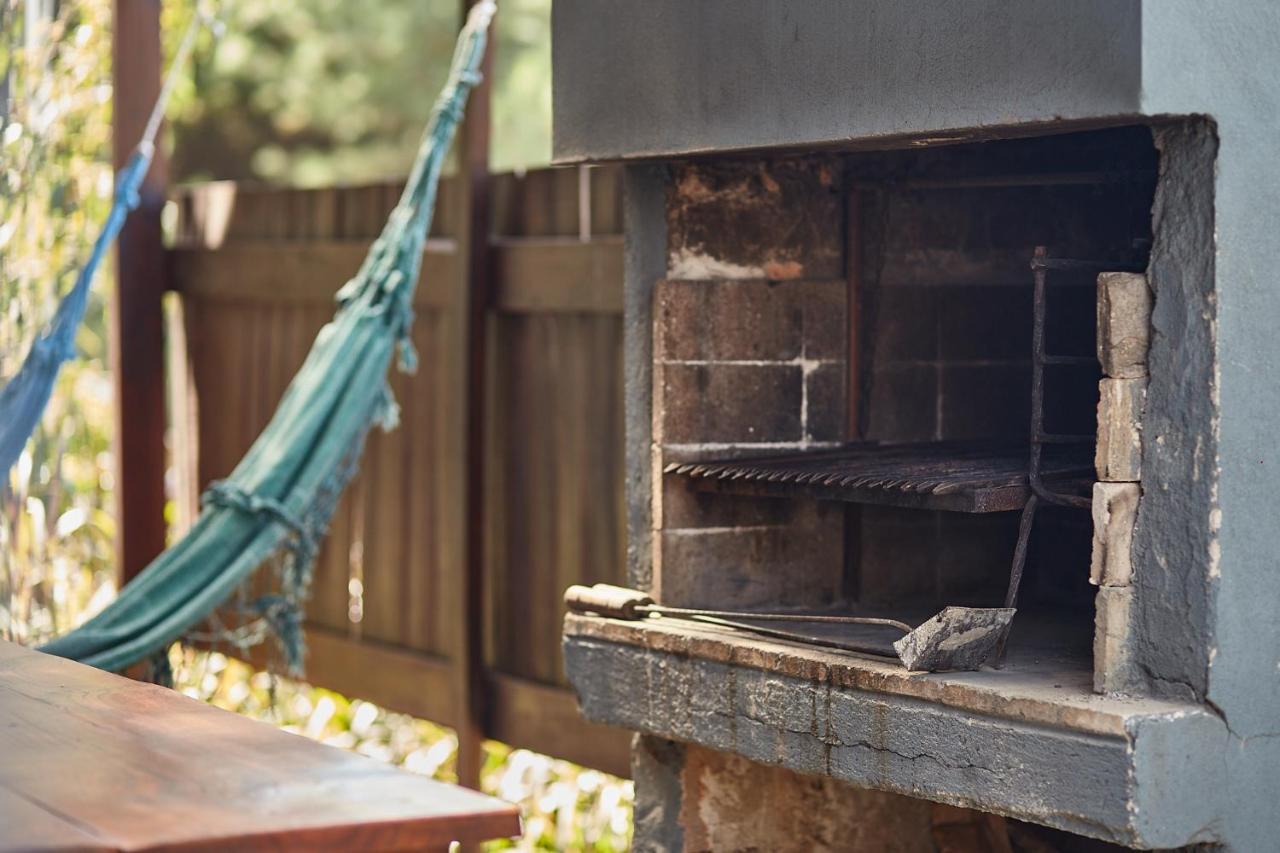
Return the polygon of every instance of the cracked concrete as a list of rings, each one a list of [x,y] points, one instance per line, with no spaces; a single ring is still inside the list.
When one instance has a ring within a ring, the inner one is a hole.
[[[1143,490],[1132,540],[1134,603],[1131,628],[1131,672],[1145,677],[1141,683],[1113,684],[1109,688],[1201,701],[1207,689],[1209,648],[1211,644],[1209,570],[1213,532],[1206,522],[1213,510],[1218,471],[1197,461],[1205,455],[1216,456],[1213,305],[1214,293],[1213,178],[1217,141],[1213,127],[1202,122],[1187,122],[1160,128],[1155,135],[1161,154],[1161,174],[1153,215],[1154,240],[1148,274],[1155,299],[1146,404],[1143,419]]]
[[[1176,740],[1187,731],[1210,731],[1219,722],[1195,710],[1132,715],[1126,736],[1107,736],[967,712],[926,701],[785,676],[773,672],[582,637],[571,637],[566,644],[566,665],[583,710],[590,719],[743,756],[759,763],[835,779],[862,787],[981,809],[1123,843],[1140,843],[1156,837],[1169,847],[1184,824],[1146,824],[1145,815],[1165,812],[1165,800],[1175,795],[1196,805],[1183,808],[1187,824],[1215,808],[1216,798],[1206,795],[1209,779],[1190,784],[1183,775],[1173,787],[1158,771],[1181,753]],[[609,671],[609,679],[590,678],[589,673]],[[1192,826],[1185,838],[1196,840]]]

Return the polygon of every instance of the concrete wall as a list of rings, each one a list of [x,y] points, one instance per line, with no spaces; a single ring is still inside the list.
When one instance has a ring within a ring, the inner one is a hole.
[[[638,589],[649,589],[652,584],[652,521],[650,496],[652,488],[652,367],[653,343],[652,316],[654,288],[665,275],[667,267],[667,233],[665,216],[667,169],[661,165],[638,164],[627,167],[624,177],[625,285],[624,290],[624,366],[625,452],[627,509],[627,573],[630,584]]]
[[[1280,573],[1276,556],[1276,496],[1280,491],[1280,381],[1280,334],[1276,334],[1280,316],[1280,172],[1275,163],[1276,140],[1280,137],[1280,80],[1275,59],[1280,53],[1280,4],[1258,0],[1248,2],[1169,0],[1144,5],[1143,104],[1149,113],[1201,114],[1213,120],[1214,139],[1186,139],[1188,145],[1216,146],[1216,161],[1198,177],[1213,186],[1213,268],[1195,268],[1196,277],[1212,276],[1214,293],[1204,310],[1209,319],[1208,337],[1215,352],[1210,404],[1215,415],[1212,429],[1217,451],[1203,464],[1218,475],[1210,504],[1200,509],[1210,531],[1206,600],[1208,657],[1203,674],[1206,700],[1221,714],[1232,736],[1221,752],[1228,763],[1231,812],[1223,817],[1239,850],[1270,849],[1280,835],[1280,815],[1272,806],[1280,780],[1280,626],[1272,607],[1280,598]],[[1195,218],[1172,223],[1196,237]]]
[[[1142,5],[1136,0],[915,0],[807,0],[798,4],[767,0],[646,0],[557,0],[553,7],[553,156],[560,161],[659,156],[703,151],[893,139],[907,135],[967,138],[983,134],[983,128],[1129,116],[1140,113]]]
[[[673,842],[690,826],[689,791],[681,769],[692,745],[745,757],[735,778],[740,789],[771,786],[775,766],[796,772],[791,783],[835,791],[850,785],[973,808],[1151,850],[1233,839],[1224,821],[1227,765],[1222,758],[1227,733],[1218,718],[1195,707],[1153,700],[1101,699],[1087,706],[1033,707],[1026,699],[992,698],[985,712],[930,699],[893,695],[883,690],[885,676],[860,671],[835,655],[819,660],[806,653],[741,638],[692,635],[675,628],[639,629],[627,623],[570,616],[565,642],[566,666],[587,718],[685,743],[644,755],[656,742],[642,737],[634,757],[637,791],[637,839],[668,839],[652,849],[701,849]],[[788,826],[791,815],[770,809],[754,817],[754,831]],[[964,686],[922,682],[915,686],[956,696]],[[1237,849],[1267,850],[1258,844]]]

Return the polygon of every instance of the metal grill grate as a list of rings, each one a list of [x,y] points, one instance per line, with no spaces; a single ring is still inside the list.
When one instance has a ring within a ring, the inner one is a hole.
[[[1032,493],[1028,478],[1028,445],[937,442],[925,444],[853,444],[830,450],[808,451],[768,457],[670,464],[665,472],[688,477],[698,489],[742,494],[809,497],[915,508],[981,513],[1021,510]],[[1057,446],[1046,448],[1040,474],[1056,491],[1072,494],[1086,494],[1094,472],[1091,446]]]

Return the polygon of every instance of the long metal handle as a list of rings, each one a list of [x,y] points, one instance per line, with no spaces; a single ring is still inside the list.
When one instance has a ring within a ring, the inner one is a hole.
[[[894,659],[899,658],[895,652],[874,646],[848,642],[830,638],[818,637],[770,628],[769,627],[703,615],[675,616],[670,617],[727,627],[752,633],[762,636],[875,656],[883,658]],[[894,627],[903,627],[903,623],[892,620],[877,620],[876,624],[889,622]],[[756,614],[744,613],[740,615],[756,618]],[[850,617],[844,621],[853,621],[858,618]]]
[[[759,621],[777,621],[828,624],[854,624],[896,628],[906,634],[914,630],[912,626],[894,619],[874,617],[840,616],[829,616],[793,613],[760,613],[752,611],[724,611],[671,607],[655,604],[636,607],[637,612],[654,614],[673,617],[724,620],[749,619]]]
[[[1030,444],[1028,483],[1034,495],[1047,503],[1088,509],[1091,505],[1090,499],[1074,495],[1061,494],[1048,489],[1042,481],[1042,447],[1047,443],[1088,442],[1094,440],[1094,436],[1068,436],[1047,434],[1044,429],[1044,386],[1046,365],[1058,363],[1075,363],[1076,359],[1050,356],[1046,354],[1045,339],[1046,313],[1046,275],[1048,268],[1061,268],[1052,266],[1057,260],[1047,258],[1047,248],[1039,245],[1034,251],[1032,266],[1034,280],[1033,303],[1032,368]]]
[[[591,612],[610,617],[633,620],[649,615],[708,620],[737,620],[741,619],[829,624],[855,624],[894,628],[906,634],[913,630],[912,626],[897,620],[875,617],[813,615],[798,613],[765,613],[670,607],[656,604],[651,597],[637,590],[606,584],[596,584],[590,587],[575,584],[567,589],[564,600],[569,610],[580,613]]]

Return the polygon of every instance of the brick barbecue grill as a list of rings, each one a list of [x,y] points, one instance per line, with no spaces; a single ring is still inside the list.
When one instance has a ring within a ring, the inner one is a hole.
[[[1182,3],[1055,2],[666,2],[557,0],[554,15],[555,151],[564,162],[628,159],[626,291],[630,584],[668,608],[888,617],[915,625],[944,607],[1018,608],[1006,644],[975,672],[909,672],[894,658],[860,652],[879,629],[822,623],[803,627],[814,643],[662,615],[627,619],[577,612],[565,617],[565,666],[588,719],[634,729],[639,849],[937,849],[957,824],[1004,844],[1067,843],[1038,826],[1144,849],[1210,843],[1234,850],[1270,849],[1280,824],[1261,792],[1280,786],[1280,637],[1269,607],[1280,598],[1270,534],[1280,394],[1261,379],[1280,358],[1280,290],[1263,281],[1280,256],[1280,180],[1254,150],[1279,130],[1280,78],[1254,70],[1280,37],[1280,18],[1261,2],[1222,6],[1213,33]]]

